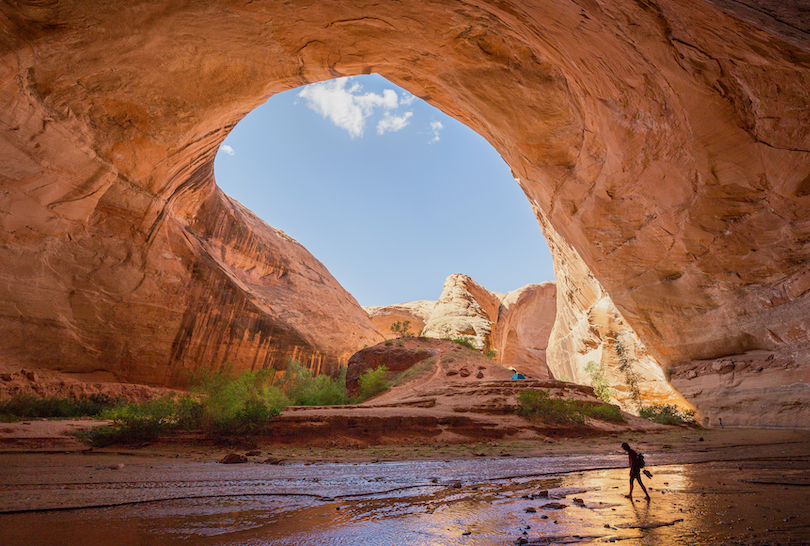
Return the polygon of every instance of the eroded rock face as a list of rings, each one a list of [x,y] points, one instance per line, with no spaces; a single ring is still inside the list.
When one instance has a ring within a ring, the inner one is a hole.
[[[536,211],[541,226],[548,235],[547,239],[554,263],[557,288],[556,316],[548,342],[547,363],[554,377],[588,385],[594,382],[591,372],[603,376],[611,390],[611,402],[619,404],[625,411],[638,414],[641,400],[646,405],[676,405],[687,410],[695,409],[670,384],[660,363],[653,357],[573,248],[551,231],[541,211]]]
[[[438,339],[467,338],[481,351],[496,349],[495,360],[504,367],[511,366],[529,376],[540,379],[551,378],[546,362],[546,349],[556,314],[556,291],[554,282],[528,285],[505,294],[490,292],[468,276],[455,273],[446,279],[439,300],[413,302],[383,307],[365,307],[373,322],[379,329],[394,322],[407,320],[422,327],[412,331],[425,337]]]
[[[307,362],[339,362],[346,350],[320,338],[347,312],[347,339],[371,339],[378,335],[352,302],[329,311],[281,293],[297,274],[245,283],[222,258],[262,240],[255,255],[282,271],[285,266],[271,258],[270,230],[257,233],[233,211],[232,233],[219,233],[215,221],[236,208],[215,187],[211,166],[218,145],[237,121],[274,92],[341,75],[377,72],[481,132],[505,158],[550,232],[569,244],[653,357],[677,376],[693,370],[709,389],[689,396],[709,419],[742,389],[770,409],[756,417],[757,424],[808,424],[800,408],[810,404],[810,244],[810,41],[799,3],[700,1],[600,2],[560,0],[457,3],[450,1],[355,5],[341,1],[219,3],[111,0],[98,3],[2,4],[0,40],[0,327],[3,358],[25,365],[113,370],[133,380],[170,381],[176,370],[231,359],[240,367],[262,366],[296,350]],[[764,388],[755,392],[716,373],[712,361],[739,361],[757,357]],[[324,287],[331,284],[317,267],[300,275]],[[325,287],[331,306],[345,299],[345,292]],[[732,402],[730,412],[753,416],[748,407]]]
[[[455,337],[466,337],[478,350],[485,350],[491,347],[492,326],[497,320],[500,303],[498,295],[490,292],[466,275],[453,274],[446,279],[441,293],[422,332],[425,337],[444,339]]]
[[[557,304],[556,283],[548,281],[540,284],[533,284],[507,293],[501,300],[501,305],[493,336],[493,346],[498,352],[497,356],[498,362],[507,367],[512,367],[528,376],[544,379],[554,378],[550,372],[547,351],[550,336],[555,320]]]

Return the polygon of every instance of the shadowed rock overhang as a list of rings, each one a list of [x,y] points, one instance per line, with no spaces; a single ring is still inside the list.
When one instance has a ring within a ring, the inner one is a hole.
[[[0,351],[7,362],[71,370],[110,370],[126,380],[178,384],[190,369],[232,361],[237,368],[273,367],[294,356],[316,370],[331,371],[359,348],[382,339],[360,307],[304,249],[224,195],[214,184],[212,164],[218,145],[241,118],[275,92],[337,76],[376,72],[483,134],[511,166],[544,229],[556,261],[558,317],[546,355],[569,358],[601,298],[607,296],[652,357],[671,372],[673,384],[710,419],[719,414],[729,424],[810,425],[810,315],[810,107],[810,42],[800,3],[748,2],[757,9],[719,0],[436,2],[411,1],[363,6],[337,1],[178,2],[109,0],[97,2],[19,3],[0,5]]]

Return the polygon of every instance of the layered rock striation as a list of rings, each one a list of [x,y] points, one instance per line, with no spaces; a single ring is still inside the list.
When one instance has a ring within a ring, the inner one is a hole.
[[[380,336],[349,297],[311,259],[292,260],[304,269],[284,269],[272,229],[258,225],[216,189],[211,168],[216,150],[233,124],[275,92],[335,76],[377,72],[482,133],[503,156],[544,224],[547,236],[564,241],[580,258],[576,274],[593,277],[656,362],[672,370],[674,385],[694,384],[683,392],[708,417],[738,415],[741,423],[807,425],[806,407],[810,402],[810,213],[810,35],[800,2],[661,0],[626,2],[439,1],[357,5],[341,1],[170,2],[109,0],[102,2],[17,3],[0,5],[0,352],[10,362],[58,368],[111,370],[125,378],[153,383],[174,382],[184,369],[230,360],[240,368],[265,366],[294,353],[314,367],[337,364],[353,349]],[[276,269],[253,283],[240,278],[241,256]],[[294,295],[304,285],[315,300]],[[735,375],[720,373],[732,361]],[[751,400],[769,409],[752,411]]]

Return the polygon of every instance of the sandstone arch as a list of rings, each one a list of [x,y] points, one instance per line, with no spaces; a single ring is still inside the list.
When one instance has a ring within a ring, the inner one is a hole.
[[[360,310],[317,261],[224,196],[213,183],[212,162],[218,145],[236,121],[276,91],[340,75],[377,72],[464,122],[489,140],[512,167],[556,251],[561,316],[556,335],[563,340],[604,291],[657,360],[674,370],[674,382],[705,411],[736,412],[742,422],[808,424],[808,350],[810,143],[808,116],[810,77],[806,22],[796,17],[787,29],[765,9],[741,15],[759,29],[698,0],[409,2],[363,6],[338,1],[238,2],[109,2],[21,2],[0,6],[0,121],[1,302],[2,356],[8,361],[79,370],[110,369],[126,379],[163,383],[178,382],[184,369],[229,358],[244,367],[270,364],[293,352],[314,366],[332,367],[360,345],[380,338]],[[759,404],[763,410],[739,409],[740,402]]]

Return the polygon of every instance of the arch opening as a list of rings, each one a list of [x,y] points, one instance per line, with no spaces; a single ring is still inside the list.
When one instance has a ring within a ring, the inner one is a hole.
[[[327,333],[343,328],[356,345],[364,343],[363,317],[339,303],[346,298],[338,289],[317,287],[319,265],[283,250],[249,213],[222,196],[214,185],[212,161],[227,132],[241,117],[275,92],[337,76],[376,72],[450,114],[486,138],[513,169],[550,243],[562,306],[558,308],[557,352],[560,358],[588,354],[583,336],[612,322],[597,304],[606,294],[655,359],[672,370],[672,383],[706,412],[730,412],[738,424],[807,423],[809,352],[808,196],[804,188],[810,166],[807,40],[781,41],[768,20],[750,25],[699,0],[611,4],[555,2],[445,2],[358,6],[338,2],[164,3],[20,7],[4,10],[2,94],[2,260],[2,349],[9,361],[75,370],[114,369],[130,380],[167,384],[185,367],[236,359],[246,367],[262,366],[297,350],[314,362],[339,362],[350,349]],[[296,303],[310,300],[337,306],[345,324],[301,313]],[[292,276],[295,260],[305,264],[308,275]],[[282,288],[297,289],[293,299]]]
[[[379,76],[371,75],[330,80],[276,94],[241,120],[222,143],[215,161],[216,185],[268,223],[288,234],[305,246],[363,306],[380,306],[437,298],[446,278],[455,272],[468,275],[493,292],[505,293],[529,284],[553,280],[553,267],[547,244],[530,207],[505,162],[485,140],[464,125]]]

